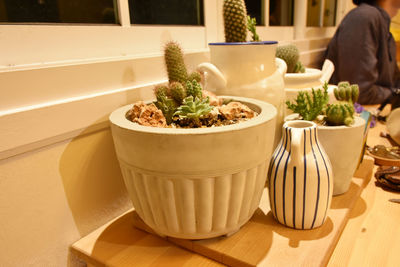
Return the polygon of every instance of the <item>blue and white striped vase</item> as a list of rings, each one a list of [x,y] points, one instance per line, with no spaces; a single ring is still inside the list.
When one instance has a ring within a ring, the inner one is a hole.
[[[282,138],[271,159],[268,174],[269,197],[271,210],[274,216],[280,223],[292,228],[299,229],[312,229],[321,226],[325,221],[332,197],[333,187],[333,183],[332,166],[328,157],[318,140],[317,131],[317,126],[314,122],[299,120],[284,122]]]

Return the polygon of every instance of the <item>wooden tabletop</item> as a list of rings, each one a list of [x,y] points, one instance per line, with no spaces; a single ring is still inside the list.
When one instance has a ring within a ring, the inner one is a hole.
[[[351,212],[349,220],[342,234],[330,259],[328,266],[400,266],[400,204],[387,201],[392,198],[400,198],[400,193],[386,190],[376,185],[374,176],[364,189]],[[391,145],[387,139],[379,136],[381,132],[386,132],[386,126],[379,122],[374,128],[370,129],[367,140],[367,144],[372,147],[378,144]],[[374,174],[377,167],[375,166]]]
[[[362,184],[366,186],[361,193],[361,197],[356,198],[352,205],[352,209],[348,211],[346,217],[350,216],[338,241],[329,259],[327,266],[400,266],[400,260],[397,255],[400,250],[400,204],[389,202],[389,198],[400,198],[400,194],[385,190],[375,185],[375,177]],[[73,245],[72,249],[81,258],[87,262],[89,266],[132,266],[133,261],[135,266],[221,266],[217,262],[176,246],[165,240],[132,227],[130,211],[113,221],[96,230]],[[381,132],[386,130],[385,125],[379,124],[374,128],[370,130],[367,143],[370,147],[379,144],[389,145],[389,141],[379,136]],[[314,266],[321,265],[312,261],[313,257],[303,251],[302,255],[307,255],[307,266]],[[297,250],[307,249],[308,244],[305,240]],[[279,259],[267,265],[281,266]],[[333,212],[330,217],[335,218]]]

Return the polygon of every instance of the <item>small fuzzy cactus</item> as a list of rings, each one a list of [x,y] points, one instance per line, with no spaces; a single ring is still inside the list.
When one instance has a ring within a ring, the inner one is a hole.
[[[186,67],[184,61],[183,57],[183,53],[180,46],[175,42],[171,41],[171,42],[167,43],[165,47],[164,54],[165,61],[167,69],[168,74],[169,82],[179,82],[183,84],[185,83],[188,78],[188,75]]]
[[[246,42],[247,34],[247,13],[245,4],[244,0],[224,0],[223,9],[224,26],[225,34],[225,42]]]
[[[207,98],[203,99],[197,98],[198,97],[195,98],[194,99],[192,95],[189,96],[183,100],[183,104],[177,108],[176,113],[175,111],[174,116],[179,116],[180,119],[187,119],[193,121],[194,125],[197,127],[201,126],[201,124],[200,119],[208,114],[213,108],[214,107],[209,104],[209,99]]]
[[[194,71],[188,76],[188,80],[191,81],[195,80],[199,83],[200,83],[202,79],[202,74],[201,76],[200,72],[196,71]]]
[[[168,125],[171,124],[173,116],[177,109],[177,105],[175,101],[172,99],[166,96],[159,94],[161,95],[157,96],[157,101],[153,104],[155,104],[157,108],[161,110],[165,118]]]
[[[312,121],[316,119],[318,115],[323,114],[329,101],[328,89],[328,85],[326,82],[323,87],[323,92],[321,89],[315,90],[313,87],[312,90],[311,96],[308,92],[302,91],[299,92],[295,101],[297,104],[290,103],[290,101],[286,102],[287,107],[295,113],[297,113],[305,120]]]
[[[169,90],[171,97],[175,100],[178,105],[181,105],[184,99],[187,95],[186,96],[186,91],[183,85],[179,82],[171,82],[169,86]]]
[[[333,104],[328,105],[327,109],[326,110],[326,115],[325,120],[328,125],[332,126],[345,125],[349,126],[350,125],[354,122],[354,109],[353,104],[349,102],[343,101],[344,102],[340,102]]]
[[[286,62],[287,66],[287,73],[305,72],[305,69],[300,62],[299,64],[299,58],[300,56],[298,48],[294,45],[293,44],[289,44],[289,45],[278,46],[276,52],[276,57],[283,59]]]
[[[163,85],[159,85],[154,88],[154,93],[157,99],[160,99],[162,97],[167,97],[169,94],[169,88],[167,86]]]
[[[342,82],[338,82],[338,88],[335,88],[334,91],[335,98],[340,101],[345,101],[350,102],[354,104],[358,100],[359,92],[359,86],[356,84],[350,85],[350,83],[346,81]]]

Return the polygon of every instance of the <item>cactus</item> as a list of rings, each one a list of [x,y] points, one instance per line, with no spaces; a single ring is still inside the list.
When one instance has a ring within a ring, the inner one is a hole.
[[[169,90],[171,97],[175,100],[178,105],[181,105],[183,101],[183,100],[186,96],[186,92],[184,86],[179,82],[171,82],[169,86]]]
[[[252,41],[260,41],[259,35],[256,32],[256,19],[249,16],[247,16],[247,26],[249,31],[251,32],[252,36]]]
[[[298,113],[305,120],[311,121],[316,119],[318,115],[322,115],[325,110],[329,100],[328,91],[328,85],[326,82],[323,86],[323,92],[321,89],[315,90],[313,87],[312,90],[311,97],[308,92],[302,91],[299,92],[296,99],[296,104],[293,104],[288,101],[286,103],[287,107],[295,113]]]
[[[192,96],[193,98],[197,98],[196,97],[200,99],[202,98],[202,88],[200,84],[195,80],[190,81],[192,82],[188,81],[186,83],[186,92],[187,96]]]
[[[168,98],[167,96],[161,95],[157,97],[157,101],[154,103],[157,107],[157,108],[161,110],[165,118],[168,125],[171,124],[174,113],[176,112],[177,108],[176,102],[172,99]]]
[[[326,115],[325,120],[328,125],[332,126],[345,125],[349,126],[350,125],[354,122],[354,109],[353,104],[345,101],[343,101],[334,104],[328,105],[327,109],[326,110]]]
[[[213,108],[213,106],[209,105],[209,100],[208,98],[202,99],[197,97],[195,98],[194,99],[192,95],[190,95],[183,100],[183,104],[177,108],[176,113],[175,111],[174,116],[178,115],[180,119],[187,119],[193,121],[194,125],[198,127],[202,125],[201,124],[200,119],[209,113]]]
[[[196,71],[194,71],[188,76],[188,80],[190,81],[195,80],[199,83],[200,83],[202,79],[202,74],[201,76],[200,72]]]
[[[183,59],[183,53],[179,45],[175,42],[171,41],[172,42],[167,43],[165,47],[164,54],[165,61],[167,69],[169,81],[170,83],[175,81],[176,82],[180,82],[184,84],[188,78],[187,70]]]
[[[293,72],[296,73],[305,73],[305,68],[301,62],[299,60],[296,64]]]
[[[287,73],[295,73],[295,71],[301,70],[301,63],[296,69],[296,64],[298,64],[299,56],[299,52],[298,48],[294,45],[293,44],[289,44],[289,45],[278,46],[276,52],[276,57],[283,59],[286,62],[287,66]]]
[[[244,0],[224,0],[223,9],[224,26],[225,34],[225,42],[246,42],[247,34],[247,13],[245,4]]]
[[[167,86],[163,85],[159,85],[154,88],[154,93],[157,99],[158,99],[163,96],[166,97],[169,95],[169,88]]]
[[[338,88],[335,88],[334,91],[335,98],[340,101],[345,101],[350,102],[354,104],[357,100],[359,95],[359,88],[357,84],[350,85],[350,83],[346,81],[342,82],[338,82]]]

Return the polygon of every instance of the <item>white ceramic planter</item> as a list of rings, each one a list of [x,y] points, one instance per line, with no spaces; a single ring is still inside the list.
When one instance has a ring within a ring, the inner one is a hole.
[[[333,196],[345,193],[349,188],[353,176],[359,162],[362,151],[364,132],[366,124],[365,120],[363,118],[356,116],[354,124],[350,126],[318,126],[318,132],[320,141],[328,155],[332,163],[334,179],[334,183]]]
[[[198,239],[214,237],[235,232],[249,220],[258,206],[265,183],[268,164],[271,155],[275,128],[276,108],[272,105],[258,100],[236,97],[228,97],[244,103],[260,114],[256,117],[243,123],[220,127],[189,129],[158,128],[142,126],[131,122],[124,117],[131,105],[119,108],[110,115],[112,133],[117,154],[126,185],[136,211],[146,224],[159,234],[186,239]]]
[[[400,144],[400,108],[395,108],[397,109],[392,110],[387,119],[387,121],[386,123],[388,131],[392,139],[398,144]]]
[[[275,146],[281,137],[281,129],[283,122],[285,105],[284,104],[285,97],[283,76],[286,71],[286,64],[283,60],[275,58],[277,42],[273,41],[266,41],[264,42],[226,43],[209,43],[211,63],[203,63],[198,66],[198,69],[206,73],[205,85],[205,89],[215,92],[218,95],[230,95],[255,98],[272,104],[277,108],[276,131]]]

